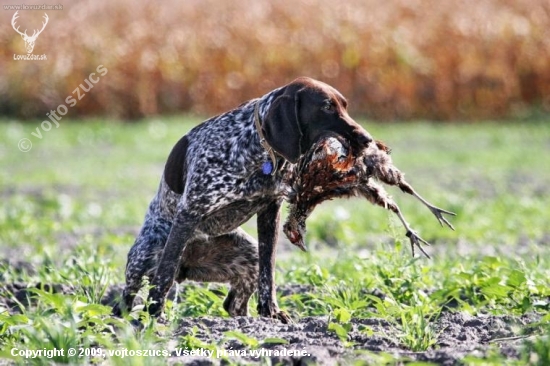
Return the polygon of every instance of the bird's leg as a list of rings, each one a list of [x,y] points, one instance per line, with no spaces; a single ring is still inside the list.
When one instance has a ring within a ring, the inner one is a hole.
[[[396,185],[404,192],[413,196],[423,203],[432,213],[437,219],[441,226],[445,223],[450,229],[454,230],[454,228],[450,222],[442,215],[445,214],[456,216],[455,213],[436,207],[427,201],[416,192],[409,183],[406,182],[404,178],[404,174],[397,169],[392,163],[388,156],[384,155],[377,164],[370,164],[371,169],[373,169],[373,175],[382,182],[391,185]]]
[[[406,229],[407,230],[406,235],[409,239],[411,244],[412,255],[414,258],[415,252],[415,246],[417,246],[422,253],[428,258],[431,259],[431,258],[424,250],[421,245],[421,242],[428,246],[430,246],[430,244],[418,235],[410,226],[406,221],[404,217],[400,211],[399,207],[394,203],[394,208],[389,208],[394,212],[395,212]]]
[[[415,254],[415,245],[427,258],[431,258],[424,250],[421,245],[422,243],[429,246],[430,244],[422,238],[413,230],[405,219],[396,203],[389,197],[383,188],[371,180],[370,180],[359,188],[360,193],[371,202],[394,212],[399,218],[406,230],[406,236],[409,237],[413,258]]]
[[[444,222],[450,229],[455,230],[453,226],[443,215],[444,214],[453,215],[451,216],[456,216],[456,214],[452,212],[439,208],[433,205],[426,200],[415,191],[404,179],[400,179],[398,186],[403,192],[410,194],[422,202],[434,215],[442,227]]]

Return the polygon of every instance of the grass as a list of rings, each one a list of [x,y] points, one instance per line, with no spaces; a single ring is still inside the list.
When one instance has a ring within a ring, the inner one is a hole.
[[[435,347],[440,330],[432,325],[443,311],[462,311],[474,314],[520,315],[535,312],[542,314],[541,324],[550,322],[550,254],[549,239],[550,206],[548,157],[550,140],[550,126],[542,124],[512,124],[438,125],[427,123],[380,125],[366,122],[367,130],[392,146],[394,163],[407,173],[408,179],[425,198],[458,214],[452,221],[457,232],[441,228],[431,214],[412,198],[391,190],[407,219],[433,246],[427,249],[434,259],[411,258],[409,244],[398,221],[390,214],[361,200],[325,202],[308,220],[308,254],[283,246],[277,265],[277,283],[311,286],[313,290],[280,297],[279,304],[295,318],[310,316],[329,316],[331,329],[349,347],[354,347],[349,335],[352,319],[374,317],[388,320],[402,347],[417,352]],[[23,310],[18,314],[8,314],[6,303],[0,305],[0,356],[22,363],[21,357],[12,357],[9,350],[88,346],[104,350],[166,349],[174,346],[169,337],[183,316],[226,316],[222,307],[224,287],[186,285],[186,302],[168,303],[167,315],[171,322],[165,326],[146,319],[143,331],[136,332],[128,319],[111,318],[110,309],[99,302],[110,286],[122,283],[125,257],[158,184],[165,159],[174,143],[198,120],[187,118],[162,118],[129,125],[93,121],[63,124],[38,139],[29,134],[39,122],[24,124],[6,120],[0,126],[0,193],[3,203],[0,207],[0,247],[4,261],[0,265],[0,297],[21,303]],[[537,332],[527,340],[520,361],[535,364],[548,360],[547,332],[540,337]],[[205,344],[190,333],[176,341],[191,348],[221,347],[225,342],[237,339],[254,348],[271,340],[256,340],[238,332],[230,332],[217,344]],[[36,363],[102,362],[103,358],[93,354],[84,359],[66,356],[32,361]],[[510,362],[497,353],[486,360],[469,357],[467,364]],[[135,357],[108,357],[110,364],[147,362]],[[25,154],[17,149],[17,142],[24,137],[31,138],[33,149]],[[15,282],[32,286],[26,297],[16,296]],[[48,283],[72,289],[68,295],[53,290]],[[246,223],[245,230],[254,233],[254,223]],[[250,311],[255,315],[254,298]],[[146,361],[163,363],[159,358]],[[389,355],[372,356],[379,360]]]

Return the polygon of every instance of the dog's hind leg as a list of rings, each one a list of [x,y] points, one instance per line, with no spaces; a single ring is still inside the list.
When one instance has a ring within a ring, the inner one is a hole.
[[[232,316],[248,316],[248,302],[251,296],[256,289],[258,277],[258,260],[257,241],[239,227],[238,229],[230,233],[216,237],[211,237],[206,240],[192,240],[185,249],[179,271],[176,280],[180,282],[187,279],[202,282],[214,282],[229,283],[231,288],[223,305],[225,310]]]

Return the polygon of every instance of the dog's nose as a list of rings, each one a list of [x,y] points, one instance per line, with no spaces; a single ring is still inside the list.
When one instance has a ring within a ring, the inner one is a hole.
[[[359,145],[361,145],[367,147],[373,140],[371,136],[363,133],[359,135],[358,140]]]

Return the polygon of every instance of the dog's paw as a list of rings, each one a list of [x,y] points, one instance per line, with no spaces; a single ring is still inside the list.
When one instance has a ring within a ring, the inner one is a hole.
[[[258,310],[259,315],[262,317],[278,320],[284,324],[291,324],[294,322],[293,321],[289,315],[285,312],[281,310],[275,305],[275,306],[268,307],[264,308],[263,309],[259,307]]]
[[[119,317],[119,318],[122,317],[122,310],[120,304],[117,303],[115,306],[113,306],[111,313],[112,316]]]
[[[279,310],[274,316],[274,318],[278,320],[284,324],[292,324],[294,323],[292,319],[286,312]]]
[[[165,297],[158,294],[154,287],[153,289],[150,290],[148,300],[150,303],[145,305],[144,310],[149,313],[153,317],[158,318],[162,315],[164,308],[164,303]]]
[[[145,327],[142,321],[137,319],[132,319],[130,322],[130,323],[136,331],[140,331],[144,329]]]

